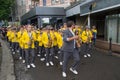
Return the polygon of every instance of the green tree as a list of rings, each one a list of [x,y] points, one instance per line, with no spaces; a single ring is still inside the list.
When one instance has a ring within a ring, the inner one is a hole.
[[[12,7],[14,3],[14,0],[0,0],[0,20],[8,20],[11,13],[10,7]]]

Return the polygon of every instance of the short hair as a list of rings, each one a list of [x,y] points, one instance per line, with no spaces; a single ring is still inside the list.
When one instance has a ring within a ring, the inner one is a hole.
[[[73,21],[69,21],[68,20],[67,25],[68,28],[72,26],[73,24],[74,26],[74,22]]]

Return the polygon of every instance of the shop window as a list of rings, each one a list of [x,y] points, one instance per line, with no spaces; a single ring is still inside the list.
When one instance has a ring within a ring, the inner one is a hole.
[[[112,42],[115,43],[117,43],[117,16],[115,15],[110,15],[109,17],[108,15],[107,24],[107,28],[108,36],[108,40],[109,42],[109,38],[112,38]]]

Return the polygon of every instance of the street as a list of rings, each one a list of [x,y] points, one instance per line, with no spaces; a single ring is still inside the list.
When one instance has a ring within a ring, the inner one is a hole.
[[[119,69],[120,63],[120,58],[115,56],[110,56],[104,52],[100,50],[95,50],[94,49],[93,54],[91,58],[85,58],[81,57],[81,61],[78,69],[79,74],[78,75],[74,75],[73,73],[69,71],[70,66],[73,61],[72,62],[72,57],[71,60],[70,59],[69,64],[67,72],[67,78],[63,78],[61,73],[62,71],[62,69],[60,65],[59,67],[58,61],[57,59],[53,60],[55,61],[55,65],[54,66],[46,67],[44,62],[41,62],[39,59],[39,57],[36,57],[35,64],[36,64],[36,68],[32,68],[28,70],[26,70],[24,66],[26,65],[22,64],[22,60],[21,62],[18,58],[18,56],[19,55],[15,54],[14,59],[16,68],[14,68],[18,70],[16,70],[17,80],[120,80],[120,75],[119,77],[120,71],[120,67]]]

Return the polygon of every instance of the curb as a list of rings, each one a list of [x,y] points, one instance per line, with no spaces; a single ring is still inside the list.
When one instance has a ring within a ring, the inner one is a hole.
[[[4,41],[0,39],[0,40],[2,47],[2,57],[1,70],[0,75],[1,73],[0,78],[0,80],[16,80],[14,70],[14,63],[13,59],[12,54],[11,54],[9,49]]]

